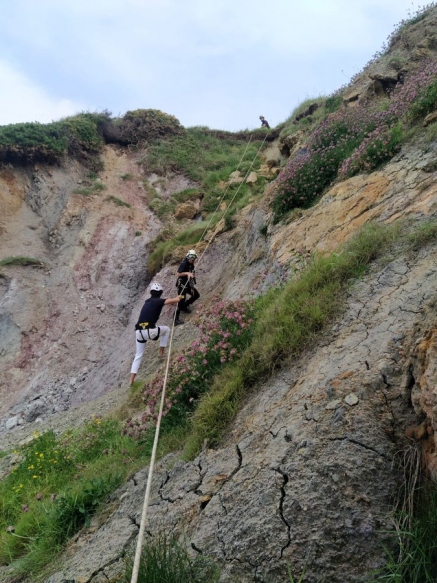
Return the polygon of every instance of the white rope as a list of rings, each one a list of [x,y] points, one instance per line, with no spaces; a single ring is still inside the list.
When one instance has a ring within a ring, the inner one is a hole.
[[[245,182],[261,149],[263,147],[267,134],[266,135],[257,152],[247,172],[242,181],[238,187],[227,207],[224,211],[219,221],[224,217],[227,211],[230,207],[232,203],[235,199],[240,189]],[[217,230],[217,226],[216,229],[210,238],[207,245],[201,254],[198,263],[199,265],[208,248],[214,239]]]
[[[224,199],[225,196],[230,186],[230,183],[228,182],[227,186],[212,215],[199,240],[200,241],[202,240],[206,233],[215,215]],[[252,134],[251,134],[248,142],[235,171],[237,171],[241,164],[252,139]]]
[[[166,388],[170,363],[173,335],[177,310],[175,310],[173,317],[173,323],[171,329],[170,340],[168,349],[167,360],[157,422],[155,430],[155,434],[148,474],[140,525],[132,574],[131,583],[137,583],[141,558],[141,554],[144,535],[147,519],[147,513],[148,509],[157,449],[164,404]],[[267,133],[251,164],[243,180],[237,189],[227,208],[229,208],[249,174],[267,136]],[[210,244],[214,238],[214,233],[200,257],[198,263],[199,264]],[[181,292],[183,293],[190,280],[189,277]],[[227,213],[225,208],[222,218]],[[218,211],[217,207],[212,216]],[[244,150],[246,151],[250,141]]]
[[[141,554],[142,546],[146,524],[149,501],[157,449],[163,410],[166,387],[168,376],[174,328],[175,311],[173,318],[173,324],[171,328],[170,340],[169,345],[163,386],[154,440],[150,462],[146,488],[143,506],[135,556],[132,574],[131,583],[137,583],[138,576],[141,558]]]

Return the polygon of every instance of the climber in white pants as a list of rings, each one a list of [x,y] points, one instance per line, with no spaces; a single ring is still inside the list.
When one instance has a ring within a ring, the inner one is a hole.
[[[164,356],[164,350],[168,342],[170,330],[169,326],[157,326],[156,324],[164,305],[177,304],[181,299],[180,294],[174,298],[161,298],[163,291],[162,287],[159,283],[155,282],[150,285],[150,291],[151,297],[146,300],[143,306],[137,323],[135,326],[136,348],[136,353],[131,368],[130,385],[132,385],[139,369],[145,348],[148,340],[156,341],[160,339],[160,345],[159,354]]]

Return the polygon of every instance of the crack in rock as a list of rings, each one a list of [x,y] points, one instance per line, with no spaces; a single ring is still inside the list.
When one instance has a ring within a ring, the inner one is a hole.
[[[273,470],[281,475],[283,480],[282,484],[280,488],[281,495],[278,508],[280,517],[282,521],[285,525],[287,529],[287,541],[285,545],[281,548],[280,557],[282,559],[284,551],[290,546],[291,542],[291,526],[284,516],[284,501],[286,497],[285,487],[289,481],[288,475],[279,468],[274,468]]]
[[[380,452],[368,445],[358,441],[358,440],[351,438],[347,437],[340,437],[328,438],[329,441],[346,441],[370,451],[385,459],[389,460],[389,457],[385,454]]]
[[[199,548],[196,546],[194,542],[191,542],[191,548],[196,552],[199,554],[203,555],[203,551]]]

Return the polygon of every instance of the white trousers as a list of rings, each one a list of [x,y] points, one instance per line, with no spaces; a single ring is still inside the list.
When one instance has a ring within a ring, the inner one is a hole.
[[[137,374],[140,366],[143,355],[147,342],[143,342],[143,338],[149,340],[148,331],[151,337],[156,336],[158,328],[159,330],[159,339],[161,347],[166,347],[168,341],[170,330],[169,326],[159,326],[152,329],[142,331],[142,337],[140,331],[136,330],[135,334],[136,340],[136,352],[135,357],[133,361],[131,369],[131,373]]]

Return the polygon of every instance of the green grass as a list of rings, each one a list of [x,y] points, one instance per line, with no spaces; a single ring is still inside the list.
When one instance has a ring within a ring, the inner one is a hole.
[[[131,208],[132,205],[115,196],[111,195],[107,197],[106,196],[106,200],[114,203],[115,205],[120,206],[124,206],[130,208]]]
[[[154,249],[148,260],[147,267],[151,275],[157,273],[164,265],[177,247],[182,246],[190,248],[196,245],[200,240],[208,224],[205,220],[195,223],[180,233],[175,235],[169,231],[168,238],[161,239],[162,235],[155,240],[151,246]],[[215,218],[215,221],[212,221],[210,226],[214,226],[219,218]]]
[[[150,451],[121,435],[121,424],[117,420],[93,418],[82,431],[69,432],[58,440],[52,432],[36,437],[32,443],[15,451],[24,458],[0,483],[0,564],[12,566],[16,574],[26,574],[35,582],[45,566],[63,547],[67,540],[78,530],[89,523],[89,519],[104,501],[108,493],[114,490],[130,473],[146,463]],[[9,526],[15,527],[12,534],[5,532]]]
[[[220,573],[212,561],[202,556],[191,558],[185,548],[174,536],[168,537],[164,535],[156,540],[146,541],[142,551],[137,583],[213,583],[218,581]],[[127,560],[127,567],[125,575],[126,583],[131,581],[134,556],[129,556]]]
[[[136,179],[135,178],[135,176],[133,174],[129,173],[125,173],[125,174],[120,175],[120,179],[124,181],[128,181]]]
[[[96,193],[106,190],[106,185],[99,181],[95,181],[91,186],[89,186],[77,188],[73,191],[75,194],[79,194],[85,196],[89,196]]]
[[[44,267],[44,263],[39,260],[31,257],[23,256],[11,256],[0,260],[0,266],[31,266]]]
[[[207,128],[194,127],[188,129],[182,134],[165,140],[161,140],[150,146],[141,162],[146,172],[164,175],[170,172],[177,172],[196,182],[199,186],[174,195],[173,200],[177,202],[183,202],[201,193],[203,197],[203,212],[210,212],[214,210],[224,191],[218,187],[220,182],[228,180],[232,172],[238,168],[244,177],[254,160],[253,171],[260,167],[260,159],[255,157],[262,142],[258,140],[250,142],[250,133],[244,134],[241,139],[236,139],[231,134],[227,137],[219,137]],[[235,189],[230,188],[226,200],[230,200]]]
[[[437,484],[432,482],[427,482],[416,494],[417,504],[413,515],[402,513],[396,513],[394,517],[396,528],[392,533],[385,533],[392,536],[393,542],[392,549],[386,549],[387,563],[385,567],[375,574],[370,583],[384,582],[389,583],[435,583],[437,579],[437,547],[436,543],[437,529]]]
[[[303,583],[304,579],[305,581],[305,576],[306,570],[304,569],[301,574],[297,580],[293,577],[291,570],[288,564],[287,565],[287,571],[290,583]]]

